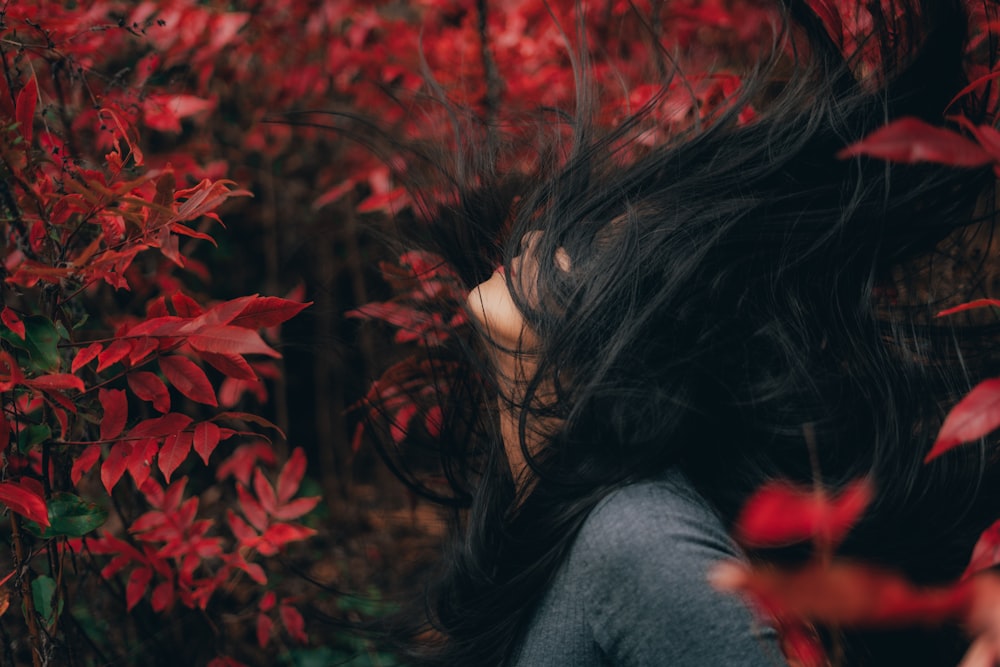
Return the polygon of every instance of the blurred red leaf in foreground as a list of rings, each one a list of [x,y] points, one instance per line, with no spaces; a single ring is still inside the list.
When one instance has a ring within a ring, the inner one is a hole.
[[[771,482],[758,489],[747,502],[736,522],[734,532],[738,541],[749,547],[769,547],[787,545],[814,539],[818,545],[831,547],[839,544],[864,511],[872,496],[871,484],[863,479],[852,483],[833,498],[822,488],[803,487],[779,480]]]

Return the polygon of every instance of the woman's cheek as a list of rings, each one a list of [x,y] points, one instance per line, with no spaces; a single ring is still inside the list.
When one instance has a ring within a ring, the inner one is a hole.
[[[472,290],[467,299],[467,303],[472,313],[484,330],[485,334],[493,343],[506,348],[514,348],[521,339],[525,325],[524,318],[516,306],[509,292],[503,275],[498,271],[489,279]]]

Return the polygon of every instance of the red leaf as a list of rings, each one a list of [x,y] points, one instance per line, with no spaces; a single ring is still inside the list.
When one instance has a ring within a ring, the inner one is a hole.
[[[781,624],[777,629],[781,642],[781,648],[791,665],[798,667],[824,667],[831,664],[825,652],[821,641],[814,628],[804,623],[797,623],[791,620]]]
[[[180,355],[159,358],[159,365],[165,376],[180,393],[197,402],[217,408],[218,404],[213,387],[202,369],[188,358]]]
[[[92,445],[84,448],[83,452],[75,459],[71,471],[71,480],[74,485],[78,484],[83,474],[89,471],[100,458],[102,448],[98,445]]]
[[[173,584],[169,581],[163,581],[154,588],[151,598],[151,602],[153,610],[158,613],[172,607],[175,597]]]
[[[185,431],[169,436],[165,439],[158,455],[158,465],[166,481],[169,483],[171,475],[187,457],[192,447],[192,433]]]
[[[312,204],[312,209],[316,211],[329,204],[337,201],[353,190],[356,185],[356,181],[348,179],[342,182],[330,190],[318,197]]]
[[[266,585],[267,581],[266,575],[262,567],[255,563],[249,563],[237,552],[236,557],[233,563],[234,566],[248,574],[252,580],[261,585]]]
[[[838,49],[843,49],[843,43],[844,29],[842,21],[835,2],[831,0],[806,0],[806,3],[822,22],[823,26]]]
[[[271,512],[271,516],[275,519],[286,521],[296,519],[306,514],[314,509],[322,498],[319,496],[311,496],[313,497],[300,498],[286,503],[276,508]]]
[[[346,316],[364,319],[376,319],[381,320],[391,325],[405,330],[416,331],[427,329],[432,320],[432,315],[410,305],[389,301],[391,302],[371,302],[363,305],[356,309],[350,310],[345,313]]]
[[[209,662],[206,667],[248,667],[245,664],[235,659],[228,656],[218,656]],[[261,583],[261,585],[266,584],[266,579]]]
[[[424,422],[425,428],[428,434],[432,438],[438,438],[441,434],[443,426],[443,414],[442,409],[439,405],[435,405],[428,409],[425,415]]]
[[[127,399],[123,390],[110,389],[112,390],[99,389],[99,400],[103,409],[103,415],[100,426],[100,440],[109,441],[118,437],[126,426],[128,412]]]
[[[215,424],[211,422],[201,422],[195,426],[193,437],[194,448],[205,464],[208,465],[210,457],[219,443],[221,436],[221,429]]]
[[[945,108],[946,110],[951,108],[959,99],[990,82],[994,79],[1000,77],[1000,71],[995,71],[986,75],[979,77],[971,82],[967,85],[955,95]]]
[[[180,223],[171,223],[168,228],[176,234],[190,237],[210,242],[212,245],[217,246],[217,243],[212,236],[206,233],[200,232]]]
[[[277,602],[276,594],[272,591],[267,591],[264,595],[259,603],[259,609],[265,612],[269,611],[275,607]]]
[[[972,309],[991,306],[994,307],[1000,307],[1000,300],[984,298],[965,303],[955,307],[938,312],[936,316],[938,317],[942,317]]]
[[[284,503],[291,499],[297,492],[306,469],[307,464],[307,460],[303,450],[300,446],[293,450],[291,455],[279,475],[276,488],[278,503]]]
[[[159,445],[157,440],[150,438],[135,443],[127,460],[127,468],[135,483],[136,487],[141,487],[149,477],[152,471],[152,462],[158,451]]]
[[[229,355],[206,352],[202,352],[198,355],[206,362],[228,377],[248,381],[255,381],[259,378],[248,362],[241,355]]]
[[[141,337],[130,342],[129,363],[133,367],[137,365],[158,349],[160,341],[152,337]]]
[[[75,389],[79,391],[85,391],[85,386],[82,380],[75,375],[62,373],[39,376],[39,377],[26,381],[26,384],[36,389],[48,391]]]
[[[961,666],[968,667],[975,665],[986,665],[995,664],[996,659],[995,648],[995,633],[997,625],[997,611],[1000,607],[1000,578],[995,571],[988,571],[964,581],[971,589],[971,602],[963,620],[963,625],[971,636],[979,636],[973,646],[987,642],[990,647],[988,652],[992,659],[983,659],[974,661],[970,657],[972,650],[967,653]]]
[[[71,370],[74,374],[81,368],[98,356],[103,348],[102,344],[95,342],[79,351],[76,355],[71,365]]]
[[[113,557],[101,571],[100,573],[103,578],[108,579],[112,578],[120,572],[133,560],[130,555],[118,555]]]
[[[988,434],[1000,426],[1000,378],[984,381],[971,390],[948,414],[930,451],[924,459],[925,463],[961,444],[975,440]]]
[[[979,126],[971,125],[969,129],[978,143],[986,152],[992,156],[994,160],[1000,162],[1000,132],[991,126],[987,125],[981,125]]]
[[[269,514],[273,514],[277,506],[277,499],[274,490],[260,469],[255,469],[253,479],[253,487],[262,508]]]
[[[134,439],[143,438],[155,438],[164,437],[183,430],[193,421],[191,417],[178,413],[169,413],[160,417],[148,419],[139,423],[129,431],[129,437]]]
[[[171,303],[177,316],[181,317],[192,318],[199,316],[204,312],[200,305],[193,299],[182,292],[175,292],[171,297]]]
[[[256,630],[256,635],[259,646],[262,648],[266,647],[270,639],[273,627],[273,621],[266,613],[261,613],[257,615]]]
[[[232,531],[238,542],[241,547],[252,547],[257,541],[260,535],[251,526],[231,510],[227,510],[227,517]]]
[[[251,393],[254,398],[259,404],[263,404],[267,402],[267,388],[261,380],[252,381],[238,380],[226,377],[221,383],[218,393],[220,404],[225,407],[233,407],[237,405],[246,393]]]
[[[288,604],[283,604],[279,608],[279,613],[282,623],[289,635],[296,641],[303,644],[308,644],[308,637],[305,628],[305,623],[303,618],[297,609]]]
[[[69,399],[66,395],[59,391],[55,390],[48,390],[45,395],[50,405],[54,402],[66,410],[76,413],[77,409],[73,401]],[[63,433],[66,434],[65,414],[56,413],[56,417],[59,421]]]
[[[147,303],[146,308],[146,315],[147,319],[151,319],[165,317],[169,316],[169,312],[166,307],[165,296],[161,296]]]
[[[159,377],[153,373],[146,371],[140,371],[129,374],[127,378],[129,387],[136,396],[142,400],[152,402],[154,409],[162,413],[167,413],[170,409],[170,399],[169,390]]]
[[[255,299],[256,295],[252,295],[222,302],[216,304],[193,320],[184,329],[184,333],[195,334],[207,327],[219,325],[227,325]]]
[[[998,520],[981,534],[975,546],[966,571],[967,576],[986,569],[1000,562],[1000,520]]]
[[[743,544],[756,547],[786,545],[814,538],[821,545],[836,545],[843,539],[862,514],[871,498],[871,487],[867,480],[861,479],[850,484],[835,498],[831,499],[823,490],[817,491],[811,488],[796,486],[780,480],[769,482],[755,492],[745,505],[735,525],[734,535]]]
[[[406,189],[401,186],[388,192],[371,194],[359,203],[356,208],[357,212],[362,213],[367,213],[380,211],[392,214],[407,207],[410,201]]]
[[[257,297],[247,305],[239,315],[231,321],[232,325],[253,329],[266,328],[274,326],[289,320],[311,304],[313,302],[301,303],[277,297]]]
[[[178,199],[186,197],[186,201],[178,205],[175,217],[171,222],[181,222],[194,219],[209,213],[230,197],[245,196],[252,196],[252,193],[246,190],[230,190],[229,185],[235,185],[234,181],[224,180],[213,182],[208,179],[203,179],[197,186],[175,193]]]
[[[217,414],[213,419],[215,420],[222,419],[233,419],[253,423],[263,427],[275,430],[282,438],[286,438],[285,434],[278,426],[266,419],[260,416],[255,414],[236,411],[228,411]]]
[[[101,472],[101,480],[108,494],[110,495],[115,485],[119,482],[125,471],[128,458],[131,453],[132,448],[132,444],[127,442],[117,442],[111,448],[109,454],[102,465]]]
[[[0,391],[9,391],[15,386],[24,382],[24,378],[23,373],[14,358],[7,352],[0,350]]]
[[[392,424],[390,426],[390,435],[397,444],[400,444],[407,436],[409,432],[411,423],[417,415],[418,410],[418,406],[412,403],[409,403],[399,408],[393,418]]]
[[[133,521],[129,528],[129,531],[136,534],[147,532],[163,526],[167,520],[167,516],[164,512],[153,510],[145,513]],[[140,536],[140,539],[148,539],[148,536]]]
[[[131,574],[126,589],[126,595],[127,611],[131,611],[143,597],[147,590],[153,575],[152,569],[146,567],[135,567]]]
[[[21,340],[25,340],[26,334],[25,326],[16,312],[8,307],[4,307],[0,314],[0,318],[5,326],[17,335]]]
[[[183,496],[187,481],[187,477],[183,477],[169,485],[171,486],[166,490],[159,508],[165,512],[171,512],[176,510],[182,505]]]
[[[108,108],[102,108],[99,112],[102,121],[105,121],[104,115],[110,116],[113,125],[117,128],[118,132],[125,141],[130,151],[136,166],[141,166],[143,163],[143,153],[136,144],[129,132],[131,128],[122,123],[121,119],[114,109]],[[118,137],[115,135],[114,144],[116,150],[120,151]]]
[[[150,94],[145,97],[142,104],[145,125],[149,128],[164,132],[178,132],[182,129],[179,120],[215,108],[215,100],[204,99],[188,94]]]
[[[43,526],[48,526],[49,522],[46,504],[42,494],[38,488],[30,483],[28,479],[23,479],[18,482],[0,482],[0,502],[7,506],[13,511]]]
[[[260,461],[266,464],[274,465],[275,461],[274,453],[271,447],[265,442],[252,442],[238,447],[219,465],[216,471],[216,478],[221,481],[231,474],[238,481],[245,486],[250,484],[250,480],[254,466]]]
[[[53,413],[59,425],[61,434],[63,438],[66,438],[69,431],[68,421],[65,409],[52,406]],[[56,396],[56,394],[52,394],[51,396]]]
[[[363,438],[365,430],[363,422],[356,425],[351,444],[351,450],[356,454],[359,452],[363,442]]]
[[[263,555],[267,556],[274,555],[283,546],[292,542],[304,540],[316,534],[317,530],[298,525],[283,523],[275,523],[267,529],[261,537],[262,543],[258,547],[258,551]],[[265,544],[270,546],[269,549]]]
[[[266,514],[258,501],[249,492],[243,485],[237,483],[237,492],[241,508],[244,514],[253,527],[262,532],[266,530],[269,522]]]
[[[771,567],[750,568],[738,563],[722,563],[710,574],[713,585],[723,590],[742,591],[749,594],[761,607],[780,621],[787,619],[816,622],[827,625],[855,627],[902,627],[916,624],[927,625],[962,616],[969,607],[972,597],[972,587],[965,582],[953,586],[920,588],[899,575],[865,565],[842,561],[827,562],[816,560],[806,565],[790,569]]]
[[[19,93],[16,100],[15,113],[15,119],[20,125],[20,129],[26,145],[30,145],[32,140],[33,118],[36,106],[38,95],[37,79],[33,76]]]
[[[113,342],[102,352],[98,356],[98,362],[97,371],[100,372],[115,363],[121,360],[129,354],[131,350],[131,345],[129,341],[124,339],[118,339]]]
[[[134,337],[142,335],[146,336],[167,337],[181,335],[181,329],[190,322],[183,318],[171,316],[161,316],[138,323],[127,332],[130,336]]]
[[[11,427],[9,423],[2,413],[0,413],[0,452],[4,452],[9,445],[11,433]]]
[[[958,167],[979,167],[993,162],[993,158],[977,144],[956,132],[930,124],[917,118],[907,117],[896,120],[874,132],[864,139],[841,150],[837,155],[841,159],[862,155],[904,163],[931,162]]]
[[[262,354],[280,359],[280,354],[264,342],[257,332],[242,327],[225,325],[207,326],[188,338],[188,342],[194,350],[232,355],[237,354]]]

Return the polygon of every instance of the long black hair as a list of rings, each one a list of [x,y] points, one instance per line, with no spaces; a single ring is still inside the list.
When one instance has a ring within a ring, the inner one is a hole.
[[[812,7],[832,4],[789,0],[776,15],[775,42],[739,92],[704,123],[648,144],[655,101],[615,129],[601,131],[592,120],[600,93],[587,83],[587,60],[579,57],[579,97],[568,141],[559,131],[530,176],[497,171],[501,142],[482,142],[452,175],[458,196],[433,208],[432,245],[470,288],[521,252],[518,241],[530,231],[542,231],[533,252],[540,268],[532,285],[510,276],[507,286],[539,343],[531,350],[538,368],[512,397],[531,481],[515,485],[496,422],[498,384],[491,382],[487,340],[452,343],[470,373],[449,376],[442,434],[435,440],[462,511],[443,576],[428,591],[418,624],[394,631],[413,661],[431,664],[503,664],[511,659],[535,609],[591,509],[611,491],[679,465],[727,522],[754,488],[774,477],[810,482],[818,468],[829,487],[867,475],[878,488],[877,498],[842,550],[900,570],[922,583],[956,578],[992,510],[989,456],[973,446],[925,467],[921,463],[948,406],[990,367],[982,354],[973,368],[974,331],[934,320],[934,310],[972,295],[927,267],[957,232],[991,225],[982,196],[994,179],[989,171],[838,157],[838,152],[892,120],[910,115],[938,125],[964,83],[969,16],[958,0],[866,3],[870,28],[849,46]],[[965,116],[984,123],[993,111],[980,95],[962,99]],[[528,446],[528,433],[539,424],[553,424],[541,449]],[[860,647],[848,655],[880,665],[876,649]],[[570,257],[569,267],[554,260],[558,250]]]

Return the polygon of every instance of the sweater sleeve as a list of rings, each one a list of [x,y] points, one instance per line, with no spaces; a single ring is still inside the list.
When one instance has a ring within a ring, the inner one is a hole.
[[[585,523],[570,556],[569,568],[583,600],[584,613],[604,662],[620,667],[639,667],[668,664],[674,667],[701,667],[708,665],[771,667],[786,665],[774,630],[756,617],[741,598],[714,590],[707,581],[708,570],[719,561],[740,558],[739,551],[705,501],[691,487],[680,472],[673,472],[662,481],[640,484],[618,490],[599,505]]]

